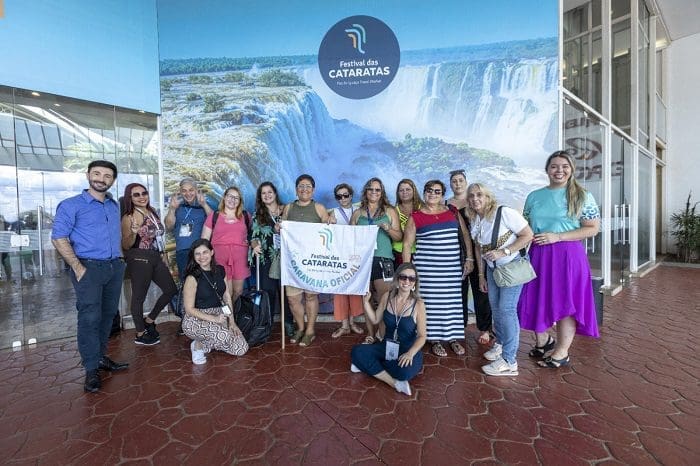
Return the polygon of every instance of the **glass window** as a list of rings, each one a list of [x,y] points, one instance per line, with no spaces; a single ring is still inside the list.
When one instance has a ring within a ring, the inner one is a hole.
[[[601,0],[594,0],[590,3],[591,11],[591,24],[592,28],[595,28],[602,25],[602,11]]]
[[[649,103],[650,90],[648,84],[648,75],[649,69],[648,65],[649,41],[647,37],[643,34],[640,27],[639,42],[638,46],[639,48],[638,67],[639,87],[638,98],[639,120],[640,142],[646,148],[648,148],[649,120],[649,115],[650,101]],[[643,134],[646,141],[641,140]]]
[[[631,39],[630,20],[628,19],[612,25],[612,47],[613,51],[612,58],[611,74],[612,88],[612,112],[611,119],[614,124],[629,133],[631,121],[631,58],[630,41]]]
[[[641,151],[639,151],[638,190],[638,232],[637,236],[638,240],[638,265],[641,266],[652,259],[650,255],[652,224],[652,184],[654,181],[652,177],[652,171],[654,164],[653,159]]]
[[[564,32],[564,38],[570,38],[578,35],[588,30],[588,20],[587,16],[588,8],[588,4],[583,5],[569,10],[564,14],[563,28]]]
[[[611,0],[611,17],[613,20],[630,14],[631,10],[631,4],[630,0]]]

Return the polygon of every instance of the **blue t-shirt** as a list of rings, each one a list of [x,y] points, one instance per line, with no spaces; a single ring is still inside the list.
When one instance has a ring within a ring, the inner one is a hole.
[[[582,220],[592,220],[600,217],[599,209],[591,193],[587,191],[585,200],[579,218],[573,218],[568,216],[567,210],[566,187],[554,189],[546,187],[534,191],[529,194],[526,200],[523,212],[524,216],[528,221],[534,233],[537,234],[545,232],[562,233],[580,228]]]
[[[78,258],[104,260],[122,257],[121,240],[121,223],[119,205],[114,201],[109,193],[103,202],[96,199],[85,189],[81,194],[64,200],[58,204],[51,237],[55,239],[68,238],[75,253]]]
[[[205,220],[207,216],[204,208],[200,205],[188,205],[183,203],[176,209],[175,216],[175,223],[173,231],[176,243],[176,250],[189,249],[192,243],[196,240],[200,238]]]

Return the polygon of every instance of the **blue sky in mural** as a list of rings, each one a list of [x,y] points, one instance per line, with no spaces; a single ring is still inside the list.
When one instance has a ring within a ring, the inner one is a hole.
[[[459,0],[439,2],[439,8],[432,2],[421,0],[351,1],[294,0],[247,1],[212,0],[194,7],[190,0],[157,0],[161,59],[171,58],[268,56],[315,54],[325,31],[343,17],[361,14],[375,16],[387,23],[396,33],[402,50],[410,50],[479,44],[536,38],[557,36],[558,0]],[[256,18],[256,21],[240,21],[239,18]]]

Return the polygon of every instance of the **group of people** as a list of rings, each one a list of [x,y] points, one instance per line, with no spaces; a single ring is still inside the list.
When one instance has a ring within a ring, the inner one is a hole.
[[[86,391],[99,390],[99,369],[118,370],[126,366],[105,356],[104,319],[116,312],[115,283],[124,256],[133,291],[130,306],[136,329],[136,344],[150,345],[159,342],[154,320],[178,290],[163,259],[165,230],[173,231],[184,305],[183,333],[191,338],[192,362],[204,364],[208,352],[215,349],[242,356],[249,348],[230,312],[253,267],[258,267],[258,286],[269,293],[274,312],[280,313],[280,227],[286,221],[378,226],[368,295],[364,296],[335,295],[334,316],[340,324],[331,337],[366,333],[363,342],[352,349],[351,370],[370,374],[402,393],[411,394],[409,380],[421,371],[424,344],[438,357],[447,356],[447,349],[463,356],[469,287],[473,296],[479,343],[492,346],[482,356],[489,362],[481,368],[488,376],[518,375],[517,353],[521,328],[534,331],[536,338],[530,353],[540,367],[555,368],[570,364],[569,350],[575,334],[598,336],[589,264],[581,240],[598,234],[600,213],[594,199],[574,178],[575,162],[566,151],[551,153],[545,165],[550,184],[529,194],[522,214],[509,206],[499,206],[494,193],[482,183],[468,184],[464,170],[450,172],[451,197],[447,199],[447,187],[440,179],[426,182],[421,195],[412,179],[401,179],[396,188],[396,205],[390,204],[383,181],[373,177],[364,184],[358,204],[353,203],[354,189],[344,182],[333,189],[338,205],[330,209],[314,201],[315,180],[308,174],[296,179],[296,200],[283,204],[273,183],[265,181],[257,189],[254,213],[244,210],[242,193],[235,187],[227,188],[214,212],[192,178],[181,180],[179,193],[172,197],[163,223],[148,201],[148,190],[137,182],[126,186],[119,232],[112,232],[114,202],[107,192],[116,177],[116,167],[105,161],[92,162],[88,168],[89,189],[59,204],[52,239],[72,271],[78,299],[78,342],[86,372]],[[291,343],[304,347],[314,343],[319,304],[317,292],[286,286],[285,291],[294,326],[288,329]],[[493,271],[523,256],[528,257],[538,277],[524,285],[498,286]],[[143,300],[152,280],[163,292],[148,315],[143,317]],[[106,289],[99,294],[82,293],[86,275]],[[84,223],[99,210],[110,214],[95,225]],[[357,318],[364,315],[364,329]]]

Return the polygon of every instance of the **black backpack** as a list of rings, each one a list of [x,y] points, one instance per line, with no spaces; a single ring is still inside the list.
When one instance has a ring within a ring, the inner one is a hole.
[[[239,296],[234,304],[234,309],[233,313],[235,321],[249,345],[251,347],[262,345],[268,340],[272,330],[272,319],[269,296],[267,292],[259,289],[259,257],[256,256],[257,268],[257,289],[250,289],[246,290]]]

